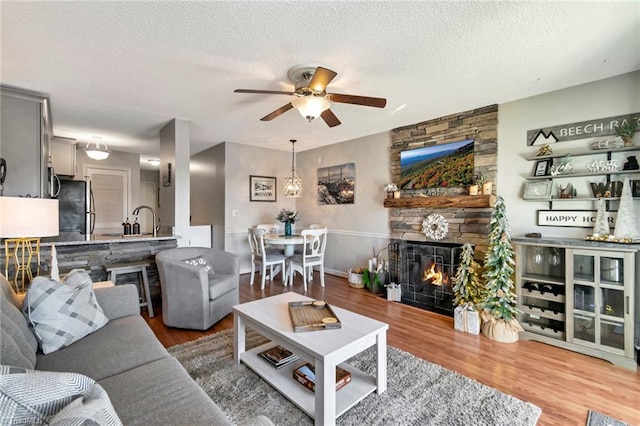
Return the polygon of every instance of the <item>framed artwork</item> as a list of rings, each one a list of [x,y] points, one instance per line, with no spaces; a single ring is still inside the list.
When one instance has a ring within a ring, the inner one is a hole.
[[[317,193],[318,201],[318,205],[354,204],[355,174],[355,163],[349,163],[345,164],[318,169],[318,188]]]
[[[550,169],[552,163],[552,159],[543,159],[545,160],[540,160],[536,162],[534,170],[534,176],[544,176],[549,175]]]
[[[250,201],[276,202],[277,198],[277,192],[276,177],[258,176],[250,175]]]
[[[553,183],[552,180],[543,180],[545,181],[531,182],[527,182],[525,185],[524,194],[523,198],[527,200],[538,199],[551,199],[552,187]]]

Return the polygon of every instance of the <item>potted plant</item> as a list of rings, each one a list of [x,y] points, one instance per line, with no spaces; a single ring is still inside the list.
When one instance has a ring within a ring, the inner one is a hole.
[[[295,211],[283,208],[276,217],[277,220],[285,224],[285,236],[289,236],[292,235],[292,225],[300,219],[297,211]]]
[[[634,118],[629,119],[624,121],[620,124],[615,127],[616,134],[622,138],[625,143],[625,146],[633,146],[633,142],[632,139],[638,127],[638,120]]]
[[[481,172],[479,171],[474,173],[473,180],[474,178],[474,184],[469,187],[469,195],[478,195],[480,189],[486,181],[486,176]]]

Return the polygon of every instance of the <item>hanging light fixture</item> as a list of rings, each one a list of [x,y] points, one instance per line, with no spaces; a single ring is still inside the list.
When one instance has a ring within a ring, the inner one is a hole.
[[[324,97],[312,96],[301,96],[303,97],[298,97],[291,102],[294,108],[296,108],[300,114],[310,122],[322,114],[326,110],[330,107],[329,103]]]
[[[93,142],[88,142],[85,148],[86,155],[95,160],[103,160],[108,158],[111,152],[104,143],[101,143],[101,138],[93,136]]]
[[[296,175],[295,168],[295,154],[294,145],[297,140],[289,140],[292,144],[292,161],[291,176],[286,178],[284,182],[285,194],[284,192],[285,197],[302,197],[302,180]]]

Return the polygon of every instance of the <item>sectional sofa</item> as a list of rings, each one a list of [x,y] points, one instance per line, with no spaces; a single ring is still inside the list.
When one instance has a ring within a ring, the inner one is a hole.
[[[96,300],[109,320],[103,327],[70,345],[48,354],[42,352],[25,316],[21,311],[22,300],[18,298],[4,276],[0,275],[0,332],[0,365],[40,371],[80,373],[92,379],[103,388],[120,420],[126,425],[174,424],[207,425],[232,425],[224,413],[192,379],[178,361],[169,354],[157,339],[140,314],[137,289],[132,285],[124,285],[95,289]],[[245,425],[273,425],[265,416],[259,416],[241,423]],[[0,415],[12,416],[2,411],[2,397],[6,397],[0,388]],[[0,424],[12,424],[19,419],[0,419]]]

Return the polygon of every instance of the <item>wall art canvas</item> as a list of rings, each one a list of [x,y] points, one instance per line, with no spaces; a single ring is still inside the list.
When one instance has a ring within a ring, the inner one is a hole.
[[[266,201],[275,202],[277,197],[276,181],[275,177],[260,176],[250,175],[250,201]]]
[[[320,168],[318,170],[318,205],[354,204],[355,172],[355,163],[349,163],[335,166]]]
[[[474,161],[474,140],[465,140],[464,141],[448,143],[404,151],[400,153],[401,173],[399,188],[404,189],[416,189],[435,188],[456,187],[467,186],[473,184]]]

